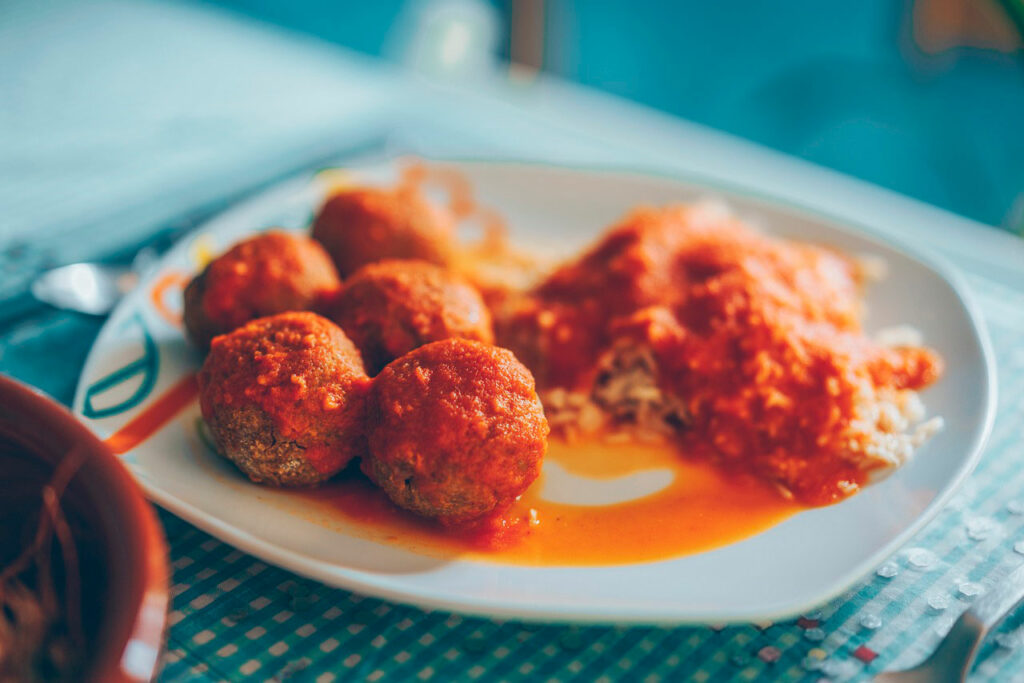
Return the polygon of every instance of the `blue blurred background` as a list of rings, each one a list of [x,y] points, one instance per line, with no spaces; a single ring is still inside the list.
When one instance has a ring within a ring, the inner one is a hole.
[[[1019,231],[1024,193],[1024,53],[1014,15],[1023,5],[1011,0],[862,0],[851,3],[792,0],[784,2],[707,2],[579,0],[494,0],[484,3],[497,22],[499,55],[749,139],[867,180],[989,224]],[[376,56],[401,60],[401,27],[433,5],[429,0],[379,0],[370,3],[329,0],[213,0],[216,5]]]

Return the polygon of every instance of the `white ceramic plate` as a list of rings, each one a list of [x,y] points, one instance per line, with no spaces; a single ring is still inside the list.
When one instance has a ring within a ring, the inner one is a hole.
[[[328,583],[382,598],[476,614],[539,620],[633,623],[760,621],[795,615],[840,594],[902,544],[932,516],[973,468],[991,425],[995,401],[994,366],[983,326],[956,275],[905,250],[876,240],[842,222],[732,189],[655,176],[512,164],[462,163],[456,165],[471,181],[481,202],[500,210],[510,223],[515,242],[567,252],[583,245],[633,205],[716,197],[773,234],[835,246],[849,253],[879,255],[889,263],[889,278],[868,290],[869,331],[904,323],[917,327],[948,362],[945,377],[922,395],[930,413],[944,416],[947,428],[921,449],[913,461],[890,478],[837,505],[805,511],[754,537],[711,551],[665,561],[622,566],[533,568],[462,559],[444,560],[369,541],[332,524],[300,498],[250,484],[203,447],[196,437],[196,402],[123,457],[151,499],[212,534],[267,561]],[[200,252],[218,252],[245,235],[270,226],[305,227],[322,196],[322,187],[309,177],[285,184],[214,219],[167,254],[158,271],[120,305],[102,331],[85,364],[73,409],[103,438],[120,429],[201,363],[171,319],[181,297],[172,274],[194,272]],[[393,177],[396,168],[388,164],[355,172],[374,181]]]

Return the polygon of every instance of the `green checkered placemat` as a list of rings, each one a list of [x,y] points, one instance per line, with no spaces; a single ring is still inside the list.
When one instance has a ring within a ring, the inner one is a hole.
[[[966,605],[1024,559],[1024,350],[1024,295],[976,278],[970,283],[982,302],[999,361],[1000,407],[993,438],[976,473],[941,514],[903,549],[842,597],[792,622],[727,627],[631,628],[541,625],[480,619],[392,604],[328,587],[270,566],[222,543],[169,514],[161,515],[170,541],[173,567],[172,605],[161,681],[279,680],[328,681],[357,680],[620,680],[657,681],[684,678],[699,681],[778,679],[785,680],[849,680],[867,678],[887,667],[911,665],[931,650]],[[1010,621],[986,645],[973,676],[986,680],[1024,680],[1024,614]]]

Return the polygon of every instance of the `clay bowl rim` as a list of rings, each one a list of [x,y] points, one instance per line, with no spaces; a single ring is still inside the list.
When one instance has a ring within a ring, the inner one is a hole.
[[[42,392],[0,373],[0,435],[14,439],[51,465],[55,465],[73,449],[84,449],[86,457],[71,481],[84,478],[80,483],[98,503],[109,513],[106,519],[96,520],[108,542],[105,552],[121,561],[107,564],[107,583],[116,589],[107,592],[102,621],[83,678],[89,681],[131,682],[151,680],[156,672],[163,641],[169,600],[168,583],[167,545],[154,511],[125,467],[113,452],[64,407]],[[35,427],[47,430],[45,441],[66,443],[63,453],[42,444]]]

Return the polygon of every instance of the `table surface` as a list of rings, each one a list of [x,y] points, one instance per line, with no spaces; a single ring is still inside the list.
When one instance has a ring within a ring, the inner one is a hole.
[[[451,84],[423,83],[349,55],[191,6],[102,1],[88,4],[11,2],[0,6],[0,93],[14,94],[0,110],[0,274],[0,296],[18,297],[32,271],[48,263],[131,252],[160,231],[183,229],[242,191],[343,150],[390,149],[440,156],[480,156],[637,167],[725,180],[840,215],[855,215],[882,235],[923,243],[961,270],[981,308],[998,358],[1000,401],[994,433],[978,469],[950,504],[908,545],[838,599],[794,621],[724,627],[632,628],[533,625],[465,617],[393,604],[320,585],[240,553],[168,513],[160,513],[171,547],[173,599],[161,680],[474,680],[644,680],[863,679],[887,667],[911,665],[924,656],[971,600],[1024,560],[1024,343],[1024,244],[1006,234],[683,122],[557,82],[536,80]],[[30,306],[0,324],[0,369],[69,403],[83,360],[103,320]],[[976,680],[1024,680],[1024,614],[1010,620],[985,647],[973,675]],[[32,46],[58,40],[65,47],[42,54]],[[786,181],[767,171],[782,164],[787,168]],[[66,98],[63,108],[53,107],[54,91]],[[131,65],[110,57],[131,51]]]

